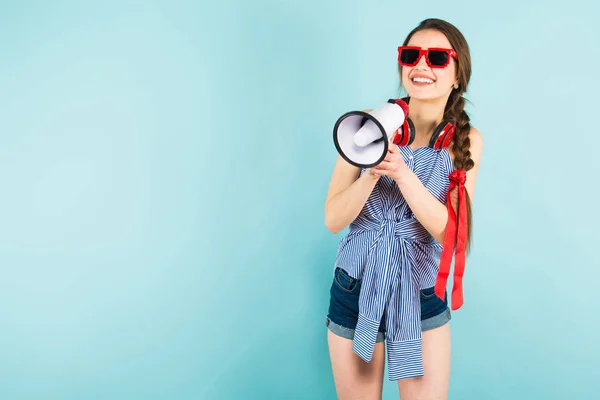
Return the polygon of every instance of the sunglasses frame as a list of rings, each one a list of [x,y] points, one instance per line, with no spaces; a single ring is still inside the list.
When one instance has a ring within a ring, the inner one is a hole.
[[[426,61],[430,68],[444,68],[448,66],[452,57],[458,60],[458,55],[454,49],[442,48],[432,48],[424,49],[420,47],[414,46],[398,46],[398,63],[403,66],[412,67],[418,64],[421,58],[425,55]],[[432,65],[429,59],[429,51],[441,51],[445,52],[449,54],[447,61],[444,65]],[[401,60],[401,56],[402,50],[415,50],[420,51],[414,63],[403,63]]]

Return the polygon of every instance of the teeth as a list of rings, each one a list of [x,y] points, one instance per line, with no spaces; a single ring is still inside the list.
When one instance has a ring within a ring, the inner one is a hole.
[[[434,82],[430,79],[418,77],[414,78],[413,77],[413,81],[417,82],[426,83],[432,83]]]

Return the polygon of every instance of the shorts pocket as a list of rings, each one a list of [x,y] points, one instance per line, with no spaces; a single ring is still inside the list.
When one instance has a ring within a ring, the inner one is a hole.
[[[346,292],[351,293],[358,289],[358,280],[352,277],[343,269],[337,266],[334,273],[334,282],[338,288]]]
[[[432,288],[426,288],[421,290],[420,292],[420,296],[422,300],[427,300],[432,298],[436,296],[434,289],[434,287],[430,287]]]
[[[434,286],[430,288],[426,288],[421,290],[421,320],[424,321],[430,318],[435,317],[444,312],[447,308],[447,299],[441,300],[437,295],[434,290]],[[447,295],[446,290],[443,295]]]

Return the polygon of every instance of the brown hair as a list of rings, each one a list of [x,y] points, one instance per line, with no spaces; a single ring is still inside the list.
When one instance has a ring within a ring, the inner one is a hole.
[[[424,20],[407,35],[403,45],[407,45],[413,35],[421,30],[437,30],[446,36],[452,47],[458,53],[458,60],[456,60],[456,71],[458,83],[458,89],[454,89],[449,96],[444,112],[444,119],[453,123],[455,127],[455,132],[450,152],[454,155],[454,169],[467,171],[473,168],[474,164],[469,150],[470,146],[470,119],[464,108],[466,99],[461,95],[467,91],[468,85],[471,75],[471,59],[468,43],[460,31],[452,24],[441,19],[431,18]],[[471,201],[467,191],[465,190],[466,197],[468,229],[467,242],[467,248],[469,250],[472,232],[471,223]],[[397,66],[401,75],[401,65]]]

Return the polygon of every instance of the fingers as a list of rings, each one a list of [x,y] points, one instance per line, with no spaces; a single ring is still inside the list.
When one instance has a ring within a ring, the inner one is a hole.
[[[384,161],[392,161],[395,157],[396,155],[392,152],[390,152],[389,149],[384,159]]]
[[[382,161],[382,162],[375,166],[371,168],[372,173],[379,176],[384,175],[388,175],[394,171],[394,165],[390,162],[386,161]]]
[[[391,161],[387,160],[384,159],[384,160],[374,167],[372,168],[383,170],[388,170],[393,169],[393,164]]]
[[[397,162],[395,161],[400,161],[401,155],[388,152],[383,161],[382,162],[384,161],[392,163]]]
[[[368,174],[379,177],[380,176],[382,176],[378,173],[377,173],[375,169],[373,168],[375,167],[370,167],[372,168],[368,168],[367,171]]]
[[[390,143],[388,147],[388,153],[393,153],[391,154],[398,153],[396,154],[400,153],[400,151],[398,145],[394,144],[395,143]]]
[[[374,167],[372,167],[370,171],[371,171],[372,174],[376,176],[380,176],[387,175],[389,172],[385,170]]]

